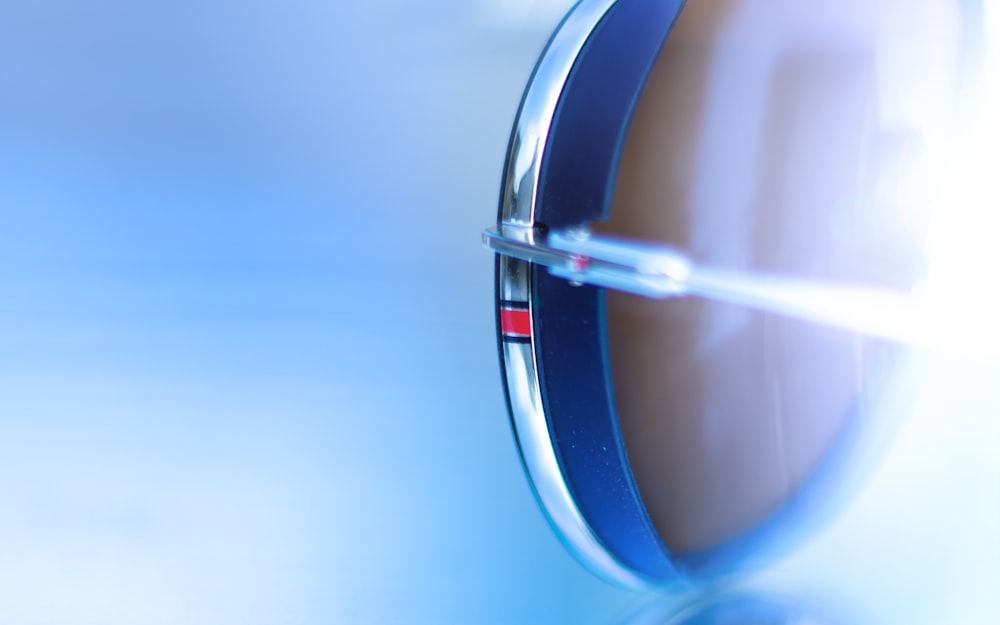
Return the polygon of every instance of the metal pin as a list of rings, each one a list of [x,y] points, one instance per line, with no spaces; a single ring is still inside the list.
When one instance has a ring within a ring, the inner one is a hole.
[[[924,347],[969,353],[994,359],[1000,358],[1000,337],[995,320],[1000,317],[1000,310],[987,311],[981,306],[849,285],[825,284],[807,280],[725,269],[695,264],[684,254],[670,247],[592,234],[581,228],[550,232],[547,237],[539,235],[531,242],[505,236],[492,227],[483,233],[484,245],[495,252],[545,266],[551,274],[568,280],[574,284],[589,284],[656,299],[684,296],[695,296],[837,327],[869,335]]]

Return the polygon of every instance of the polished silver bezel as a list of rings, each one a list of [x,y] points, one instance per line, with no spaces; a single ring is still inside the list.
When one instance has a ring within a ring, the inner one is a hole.
[[[967,332],[970,320],[954,307],[902,294],[844,285],[831,285],[699,265],[681,253],[644,242],[612,241],[587,234],[583,223],[561,231],[546,231],[535,222],[542,161],[558,102],[573,67],[594,30],[617,0],[580,0],[560,25],[542,56],[524,96],[512,136],[503,181],[500,218],[496,229],[484,232],[484,244],[498,254],[498,301],[501,311],[508,304],[532,314],[532,264],[544,266],[554,275],[576,283],[616,289],[649,297],[697,296],[818,322],[900,342],[995,358],[1000,357],[1000,341],[983,341],[983,336],[996,336],[991,327],[979,332]],[[650,580],[619,560],[590,527],[573,497],[557,457],[541,395],[536,337],[533,332],[500,342],[511,420],[522,461],[539,503],[559,536],[580,561],[601,577],[629,587],[661,586],[664,580]]]
[[[537,499],[549,520],[567,546],[586,566],[605,579],[629,587],[649,587],[650,582],[622,563],[605,547],[583,516],[570,491],[556,455],[540,393],[535,337],[532,333],[526,342],[502,341],[502,354],[510,405],[510,416],[521,458]],[[502,236],[531,245],[535,245],[535,209],[538,198],[540,166],[558,100],[576,59],[596,26],[614,4],[616,0],[582,0],[568,14],[550,41],[527,88],[515,126],[506,163],[498,230]],[[508,256],[499,256],[498,297],[502,301],[520,302],[531,308],[531,288],[530,265],[527,261]]]

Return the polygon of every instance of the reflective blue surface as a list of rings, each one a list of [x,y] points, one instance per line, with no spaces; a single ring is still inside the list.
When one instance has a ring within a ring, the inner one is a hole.
[[[565,3],[432,3],[224,2],[129,3],[113,0],[101,3],[7,1],[0,8],[0,622],[41,623],[619,623],[650,599],[608,587],[577,566],[550,532],[521,474],[503,405],[493,338],[492,258],[478,246],[478,231],[494,219],[500,170],[513,113],[532,65]],[[996,622],[1000,576],[1000,428],[995,366],[937,362],[902,436],[861,498],[811,543],[744,584],[853,605],[878,623]]]

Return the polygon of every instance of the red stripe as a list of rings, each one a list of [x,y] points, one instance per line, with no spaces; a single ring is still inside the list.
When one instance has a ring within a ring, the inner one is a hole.
[[[504,335],[508,335],[531,336],[531,320],[530,311],[521,309],[503,308],[500,310],[501,330]]]

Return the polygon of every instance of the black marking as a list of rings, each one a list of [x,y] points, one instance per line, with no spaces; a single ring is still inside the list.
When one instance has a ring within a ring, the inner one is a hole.
[[[502,308],[518,310],[529,310],[529,302],[525,301],[521,301],[505,300],[501,299],[499,302],[499,307]]]

